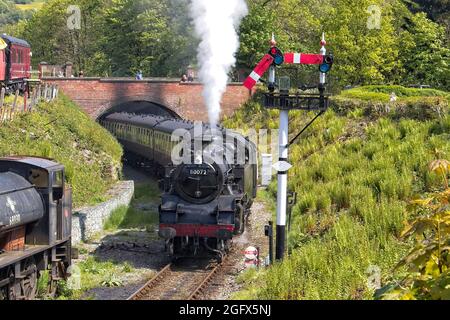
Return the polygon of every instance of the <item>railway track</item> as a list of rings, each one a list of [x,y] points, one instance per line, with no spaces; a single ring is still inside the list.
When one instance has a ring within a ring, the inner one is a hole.
[[[226,256],[220,263],[209,260],[197,260],[189,259],[176,264],[172,263],[168,264],[151,279],[147,283],[126,300],[198,300],[204,291],[223,267],[226,259]]]

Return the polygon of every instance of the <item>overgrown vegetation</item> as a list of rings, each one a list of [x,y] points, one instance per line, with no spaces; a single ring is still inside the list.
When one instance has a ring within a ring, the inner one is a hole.
[[[68,282],[64,281],[61,281],[58,286],[58,300],[79,300],[94,299],[95,297],[86,294],[89,290],[100,287],[118,287],[123,285],[121,279],[128,274],[132,273],[134,270],[133,266],[126,262],[120,263],[113,261],[103,261],[93,257],[88,257],[87,259],[79,263],[74,267],[73,267],[77,274],[71,277]],[[40,297],[45,298],[45,295]]]
[[[450,187],[449,183],[450,165],[449,160],[434,160],[429,167],[430,171],[436,173],[442,180],[444,187],[429,194],[424,198],[417,199],[412,201],[409,208],[411,215],[415,219],[410,222],[402,233],[402,237],[414,239],[414,249],[396,266],[396,270],[406,268],[406,275],[400,275],[401,280],[388,285],[379,291],[378,295],[386,299],[419,299],[450,300]]]
[[[0,125],[0,156],[23,155],[40,156],[54,159],[65,166],[67,180],[73,189],[73,195],[74,207],[101,202],[110,186],[117,180],[121,167],[122,148],[109,132],[96,123],[70,100],[63,96],[52,103],[40,103],[36,112],[19,114],[13,121],[5,122]]]
[[[370,268],[375,266],[381,269],[383,278],[391,275],[393,268],[410,248],[411,244],[400,239],[404,221],[411,218],[407,210],[408,201],[415,195],[431,192],[441,185],[440,179],[428,171],[427,164],[435,159],[437,149],[440,156],[450,154],[450,122],[448,100],[444,97],[432,97],[440,100],[440,107],[436,108],[435,101],[419,97],[400,112],[397,105],[372,97],[374,87],[356,89],[363,98],[351,108],[342,103],[351,92],[347,92],[335,99],[332,109],[311,128],[291,150],[290,161],[297,164],[290,172],[290,189],[297,192],[299,200],[293,209],[292,231],[289,236],[290,258],[247,279],[247,290],[237,294],[236,298],[255,299],[372,299],[374,292],[368,283]],[[277,128],[278,111],[266,111],[257,102],[250,102],[232,118],[225,121],[225,126],[245,129],[266,127]],[[292,112],[290,123],[292,134],[308,121],[304,112]],[[273,201],[276,197],[276,180],[267,191],[267,198]],[[416,91],[406,91],[405,97],[414,95]],[[402,89],[385,87],[389,91]],[[366,105],[362,100],[371,103]]]

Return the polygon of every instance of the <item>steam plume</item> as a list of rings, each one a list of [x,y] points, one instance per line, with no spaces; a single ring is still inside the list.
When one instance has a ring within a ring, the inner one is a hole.
[[[194,20],[195,29],[197,35],[201,41],[198,50],[198,61],[200,65],[200,69],[199,76],[204,85],[203,96],[206,104],[208,108],[209,118],[212,125],[217,125],[220,115],[220,103],[227,86],[228,74],[231,68],[235,64],[236,60],[234,56],[239,47],[239,38],[237,34],[237,30],[242,19],[248,12],[247,6],[245,0],[192,0],[191,7],[191,15]]]

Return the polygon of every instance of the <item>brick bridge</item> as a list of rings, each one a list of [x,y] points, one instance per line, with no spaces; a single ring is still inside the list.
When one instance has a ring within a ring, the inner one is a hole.
[[[207,121],[208,113],[203,101],[202,92],[203,86],[199,83],[182,83],[178,81],[161,79],[153,79],[140,81],[121,78],[108,79],[96,78],[43,78],[44,83],[57,84],[61,91],[84,109],[92,118],[97,119],[107,113],[114,111],[145,112],[165,115],[169,114],[192,120]],[[222,115],[231,115],[246,101],[251,97],[251,93],[239,83],[228,84],[227,90],[223,97],[222,104]]]

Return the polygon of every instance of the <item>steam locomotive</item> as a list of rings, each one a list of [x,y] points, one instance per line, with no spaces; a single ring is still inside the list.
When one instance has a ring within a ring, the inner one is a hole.
[[[193,122],[151,115],[139,115],[123,113],[115,113],[105,116],[101,121],[102,125],[115,135],[135,162],[156,168],[162,178],[161,188],[163,189],[162,202],[159,208],[159,234],[166,242],[166,248],[174,258],[215,254],[220,258],[229,248],[233,237],[244,232],[245,223],[257,191],[257,150],[255,145],[242,135],[220,128],[213,128],[205,124],[198,128]],[[196,150],[195,145],[199,145],[201,150]]]
[[[41,271],[49,271],[50,287],[52,291],[56,290],[56,282],[64,278],[71,263],[71,199],[71,190],[64,185],[64,167],[48,159],[27,157],[10,157],[0,159],[0,300],[31,300],[35,298],[37,287],[37,282]]]

